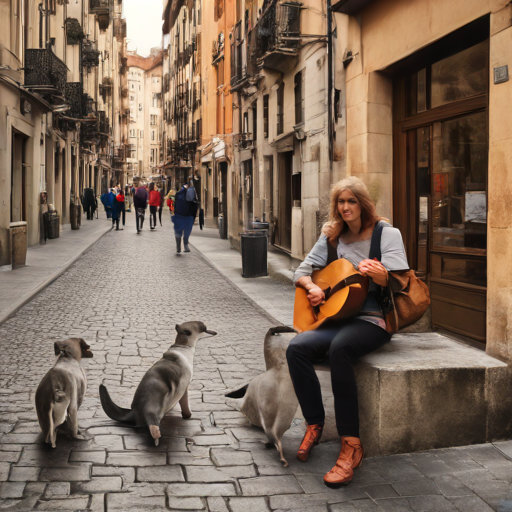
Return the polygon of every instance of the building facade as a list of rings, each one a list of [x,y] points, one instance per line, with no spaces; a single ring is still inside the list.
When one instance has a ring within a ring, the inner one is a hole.
[[[512,241],[512,228],[507,199],[512,161],[511,124],[507,115],[512,97],[508,69],[512,48],[512,8],[506,0],[492,2],[427,0],[343,0],[332,4],[314,0],[296,1],[203,0],[200,5],[170,0],[164,15],[173,43],[184,26],[198,46],[193,53],[195,75],[188,82],[199,81],[201,94],[199,109],[202,129],[194,159],[189,158],[187,167],[201,177],[202,201],[207,223],[218,227],[220,236],[239,246],[239,233],[251,228],[254,220],[269,222],[269,243],[300,260],[314,245],[325,217],[330,185],[345,176],[358,176],[367,184],[379,214],[391,220],[402,232],[410,264],[429,285],[433,305],[421,328],[440,330],[486,348],[489,353],[509,361],[512,353],[509,317],[512,312],[512,293],[499,271]],[[193,23],[199,9],[208,23]],[[169,89],[164,89],[171,104],[179,97]],[[169,64],[168,72],[181,68]]]
[[[162,146],[162,52],[161,48],[153,48],[149,57],[142,57],[133,52],[128,52],[128,98],[130,110],[129,133],[129,146],[128,166],[132,176],[138,176],[147,181],[151,175],[161,174],[161,165],[163,161]]]
[[[445,2],[441,0],[388,2],[379,0],[364,2],[354,1],[333,4],[336,20],[343,19],[346,27],[346,69],[345,96],[347,120],[346,174],[360,176],[368,184],[375,198],[379,200],[382,214],[392,219],[403,235],[410,264],[428,283],[431,294],[431,326],[486,346],[487,353],[506,361],[512,361],[511,327],[508,319],[512,313],[512,292],[503,277],[510,259],[505,256],[512,241],[512,213],[507,200],[512,180],[512,126],[510,119],[512,84],[508,77],[508,66],[512,59],[512,7],[507,1],[483,2],[476,0]]]
[[[22,221],[27,223],[27,245],[37,245],[42,237],[41,192],[48,192],[48,202],[59,212],[61,225],[70,223],[72,215],[78,215],[83,188],[91,186],[99,193],[101,188],[121,179],[124,171],[124,160],[122,152],[116,153],[122,147],[127,118],[123,114],[121,91],[123,81],[126,23],[121,17],[122,3],[108,0],[77,1],[71,4],[57,0],[51,0],[43,6],[19,0],[1,1],[0,41],[0,266],[11,262],[10,223]]]

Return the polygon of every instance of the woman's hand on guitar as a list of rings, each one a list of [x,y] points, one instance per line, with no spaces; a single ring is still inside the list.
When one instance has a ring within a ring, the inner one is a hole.
[[[312,307],[313,307],[317,306],[321,304],[325,301],[325,294],[323,290],[318,286],[317,285],[313,285],[306,291],[308,292],[307,297]]]
[[[388,273],[387,269],[377,260],[365,259],[359,263],[358,270],[364,275],[369,277],[377,284],[381,286],[386,286]]]

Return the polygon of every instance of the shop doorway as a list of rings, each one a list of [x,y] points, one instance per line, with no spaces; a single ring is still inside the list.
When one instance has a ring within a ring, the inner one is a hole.
[[[293,152],[287,151],[278,154],[278,211],[276,227],[275,245],[287,252],[291,252],[291,236],[292,214],[292,182],[293,160]]]
[[[12,134],[12,149],[11,172],[11,213],[10,217],[12,222],[27,221],[27,200],[26,202],[27,192],[26,190],[27,184],[25,152],[25,147],[27,138],[17,132]]]
[[[223,221],[219,223],[219,231],[221,239],[227,239],[229,231],[228,228],[229,219],[228,202],[228,186],[227,182],[228,174],[228,167],[227,162],[220,162],[217,166],[218,171],[217,175],[218,179],[217,185],[218,199],[218,210],[219,216],[222,216]]]
[[[394,220],[404,236],[410,265],[430,285],[432,326],[482,343],[486,341],[487,207],[488,144],[488,40],[483,29],[471,35],[480,39],[457,53],[447,48],[445,57],[426,64],[395,81],[394,92],[395,127],[394,132]]]

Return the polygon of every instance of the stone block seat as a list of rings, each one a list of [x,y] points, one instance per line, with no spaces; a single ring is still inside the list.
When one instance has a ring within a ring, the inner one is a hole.
[[[367,456],[377,456],[488,442],[512,437],[512,400],[510,371],[506,364],[488,355],[481,350],[460,343],[437,333],[398,334],[385,346],[362,359],[357,365],[356,370],[359,398],[361,437]],[[329,368],[319,365],[316,369],[321,383],[326,415],[326,423],[323,440],[331,440],[337,437],[334,421],[332,393]]]

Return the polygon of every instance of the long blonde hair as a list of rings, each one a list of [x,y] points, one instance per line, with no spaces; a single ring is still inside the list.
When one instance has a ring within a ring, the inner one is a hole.
[[[343,191],[348,190],[353,193],[361,209],[361,226],[359,234],[374,226],[377,221],[385,218],[377,216],[375,204],[373,202],[366,186],[362,180],[354,176],[350,176],[332,185],[330,196],[329,219],[325,222],[322,228],[322,232],[328,239],[332,243],[336,242],[339,237],[348,227],[342,218],[338,210],[338,200],[339,196]]]

